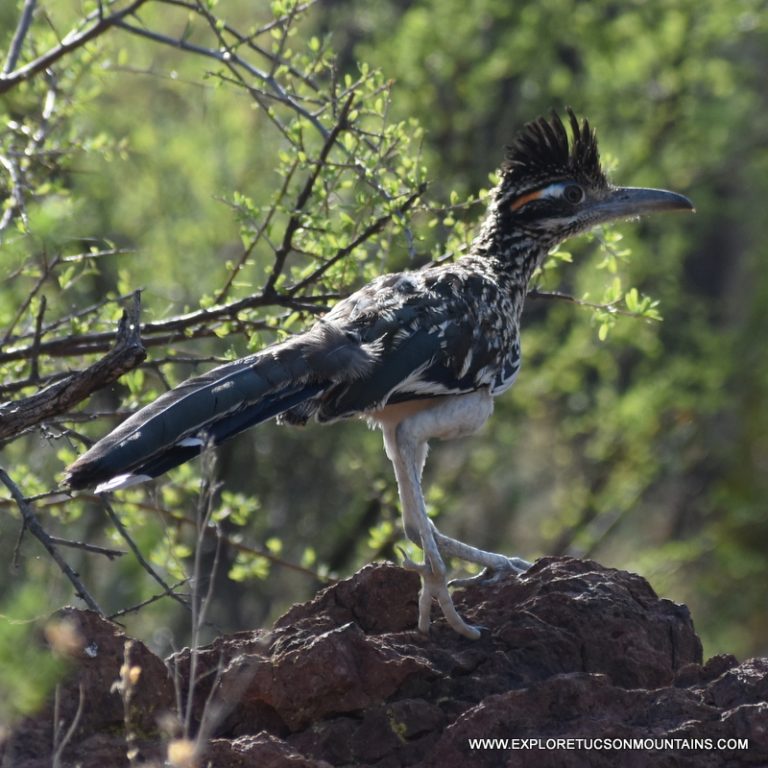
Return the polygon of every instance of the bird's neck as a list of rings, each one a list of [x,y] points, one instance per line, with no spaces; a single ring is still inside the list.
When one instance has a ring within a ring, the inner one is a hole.
[[[520,306],[527,292],[529,283],[534,272],[543,262],[554,244],[547,241],[533,232],[523,229],[511,230],[501,227],[498,213],[492,205],[471,247],[469,257],[483,260],[513,294],[520,295]]]

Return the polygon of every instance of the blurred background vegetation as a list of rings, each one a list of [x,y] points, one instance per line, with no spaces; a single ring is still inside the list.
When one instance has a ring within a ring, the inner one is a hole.
[[[506,145],[524,122],[568,104],[598,127],[604,159],[617,183],[673,188],[695,200],[697,216],[652,218],[570,243],[540,276],[540,286],[601,304],[623,300],[631,286],[657,302],[662,323],[544,298],[530,299],[524,317],[522,374],[483,432],[469,440],[435,446],[427,471],[430,504],[446,532],[487,548],[527,557],[569,553],[642,573],[662,596],[689,604],[707,653],[765,654],[768,634],[768,408],[768,245],[768,9],[764,0],[592,0],[415,0],[276,2],[270,8],[242,0],[188,3],[145,0],[127,29],[117,25],[11,88],[0,78],[0,157],[26,157],[23,206],[7,163],[1,168],[0,353],[2,400],[22,399],[63,371],[82,367],[102,354],[14,358],[10,351],[35,341],[115,331],[120,296],[142,289],[142,321],[155,322],[259,293],[274,267],[275,243],[322,143],[303,116],[253,93],[253,81],[238,81],[225,60],[198,55],[193,46],[217,50],[216,28],[251,33],[282,63],[270,73],[311,102],[310,78],[324,94],[354,92],[359,130],[342,149],[356,174],[347,179],[342,161],[322,182],[335,199],[313,193],[284,280],[294,285],[353,240],[360,227],[384,215],[387,225],[307,287],[304,306],[268,303],[210,329],[151,346],[146,364],[76,409],[104,417],[89,421],[68,413],[4,440],[0,463],[27,497],[54,491],[66,463],[115,424],[114,410],[127,413],[210,362],[253,350],[312,319],[310,311],[384,270],[413,267],[465,248]],[[268,425],[239,437],[219,451],[217,517],[223,535],[209,620],[225,631],[264,625],[293,601],[309,598],[328,576],[345,576],[373,558],[392,557],[400,537],[394,481],[378,436],[357,422],[295,430]],[[113,505],[138,545],[167,582],[183,581],[193,562],[199,467],[196,461],[147,488],[117,493]],[[70,584],[29,534],[18,546],[20,511],[4,489],[0,530],[2,614],[30,607],[27,584],[37,586],[39,617],[74,599]],[[108,615],[150,598],[159,588],[130,554],[116,560],[68,549],[63,552]],[[35,501],[36,514],[51,535],[126,548],[97,499],[86,494],[71,500],[55,494]],[[53,47],[96,8],[96,2],[39,0],[16,69]],[[121,619],[130,631],[163,652],[188,640],[189,617],[167,597]],[[6,62],[25,2],[0,6],[0,57]],[[428,191],[404,214],[391,210],[424,180]],[[203,535],[203,570],[209,573],[216,546]],[[330,131],[332,113],[320,117]]]

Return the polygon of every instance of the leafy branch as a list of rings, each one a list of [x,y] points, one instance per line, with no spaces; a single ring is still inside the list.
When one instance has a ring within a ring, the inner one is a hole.
[[[612,315],[617,315],[659,322],[661,317],[656,310],[657,303],[648,297],[641,298],[636,289],[631,289],[625,297],[608,302],[595,302],[560,291],[547,291],[534,287],[527,292],[527,298],[535,299],[564,301],[578,306],[600,311]]]

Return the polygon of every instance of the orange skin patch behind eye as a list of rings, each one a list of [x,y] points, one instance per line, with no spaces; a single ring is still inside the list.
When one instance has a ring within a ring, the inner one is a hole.
[[[524,205],[532,200],[540,198],[544,190],[538,190],[522,195],[515,200],[510,206],[510,211],[516,211]]]

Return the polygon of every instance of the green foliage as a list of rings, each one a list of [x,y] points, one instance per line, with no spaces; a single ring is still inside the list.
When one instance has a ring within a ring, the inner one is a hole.
[[[66,666],[62,658],[53,655],[43,641],[43,627],[48,621],[47,617],[32,619],[46,601],[38,584],[27,584],[6,598],[0,607],[0,722],[8,725],[18,718],[36,712],[50,694],[66,670]]]

